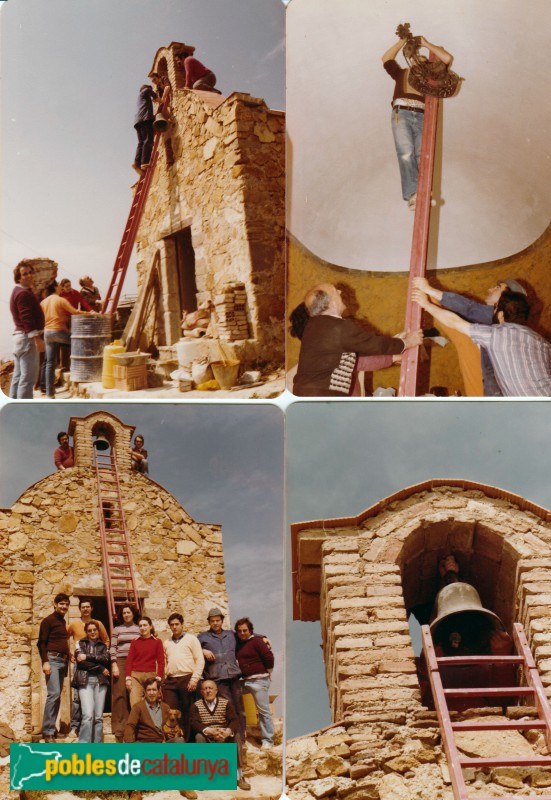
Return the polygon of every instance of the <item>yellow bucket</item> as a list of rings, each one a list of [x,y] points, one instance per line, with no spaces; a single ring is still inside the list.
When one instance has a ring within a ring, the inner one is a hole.
[[[113,343],[105,346],[103,352],[102,384],[103,388],[111,389],[115,387],[114,367],[116,363],[114,356],[117,354],[124,353],[126,349],[120,340],[114,340]]]
[[[211,366],[214,376],[222,390],[229,390],[236,384],[238,376],[240,363],[238,360],[232,360],[228,361],[221,361],[211,362],[210,366]]]

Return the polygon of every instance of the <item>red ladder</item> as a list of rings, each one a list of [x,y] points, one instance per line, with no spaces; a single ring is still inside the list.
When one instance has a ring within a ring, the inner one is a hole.
[[[121,606],[128,603],[139,609],[140,605],[134,570],[131,555],[130,541],[125,518],[115,452],[107,453],[99,453],[95,450],[95,461],[98,495],[98,507],[104,574],[108,604],[109,621],[112,630],[115,618]]]
[[[551,710],[536,665],[521,624],[515,623],[513,627],[513,636],[518,655],[508,656],[481,656],[437,657],[429,626],[422,626],[423,649],[426,660],[434,702],[442,736],[442,741],[448,764],[455,800],[469,800],[468,789],[463,778],[462,769],[470,767],[478,768],[551,766],[551,756],[543,756],[504,758],[470,758],[461,755],[456,745],[454,731],[544,729],[547,746],[551,751]],[[452,722],[446,698],[509,697],[507,696],[532,697],[539,719],[523,720],[492,721],[490,717],[483,721]],[[442,666],[515,664],[521,667],[524,686],[510,687],[494,687],[445,689],[440,672]],[[515,794],[499,796],[501,800],[551,800],[551,794]],[[492,797],[476,794],[476,800],[496,800]]]
[[[104,299],[101,313],[113,315],[116,311],[133,248],[142,214],[144,209],[158,158],[158,150],[162,134],[159,130],[155,135],[149,165],[140,176],[114,265],[110,283]],[[161,113],[165,115],[171,98],[168,96],[160,108]]]

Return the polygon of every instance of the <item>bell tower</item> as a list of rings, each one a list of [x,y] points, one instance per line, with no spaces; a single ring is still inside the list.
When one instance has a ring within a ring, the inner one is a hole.
[[[131,458],[129,453],[132,437],[136,426],[127,425],[123,423],[113,415],[105,411],[99,411],[91,414],[86,417],[71,417],[69,422],[68,433],[73,439],[75,467],[89,468],[93,466],[93,456],[94,442],[98,436],[103,436],[108,442],[112,450],[116,451],[118,467],[120,471],[126,471],[131,469]]]

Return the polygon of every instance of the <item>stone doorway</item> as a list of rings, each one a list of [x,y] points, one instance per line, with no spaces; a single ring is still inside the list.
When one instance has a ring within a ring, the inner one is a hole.
[[[192,242],[191,227],[186,227],[174,235],[176,262],[176,268],[180,308],[180,318],[184,310],[190,312],[197,310],[197,292],[195,258],[195,254]]]

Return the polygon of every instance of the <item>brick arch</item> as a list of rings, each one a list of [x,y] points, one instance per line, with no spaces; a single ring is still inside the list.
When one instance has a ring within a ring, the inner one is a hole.
[[[187,55],[194,55],[195,47],[178,42],[173,42],[166,47],[161,47],[155,55],[151,72],[156,72],[168,78],[173,91],[177,90],[181,90],[185,88],[185,69],[178,65],[175,60],[175,54],[179,54],[183,52]]]
[[[93,441],[99,430],[103,429],[110,444],[116,451],[118,467],[122,470],[127,470],[131,468],[130,450],[132,437],[136,427],[122,423],[114,414],[104,411],[90,413],[87,417],[71,417],[68,429],[69,435],[73,436],[73,441],[75,457],[75,466],[88,468],[93,466]]]

